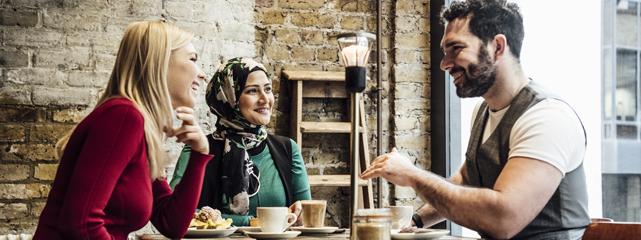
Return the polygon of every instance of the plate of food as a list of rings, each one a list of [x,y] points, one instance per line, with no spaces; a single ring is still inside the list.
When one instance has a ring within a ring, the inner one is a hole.
[[[232,219],[223,219],[221,214],[219,210],[213,209],[209,207],[204,207],[196,212],[193,217],[191,221],[187,232],[185,237],[225,237],[230,235],[234,233],[238,228],[231,226],[232,222]]]
[[[394,239],[404,240],[407,239],[415,240],[422,239],[434,239],[445,236],[450,233],[448,230],[438,229],[429,229],[412,227],[409,227],[398,230],[392,230],[391,234],[391,238]]]

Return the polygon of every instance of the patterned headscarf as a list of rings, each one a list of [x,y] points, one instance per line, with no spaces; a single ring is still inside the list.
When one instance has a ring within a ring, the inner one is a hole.
[[[224,140],[224,146],[222,160],[223,173],[221,178],[223,191],[230,211],[236,214],[247,214],[249,207],[249,198],[259,191],[260,186],[258,169],[250,159],[247,150],[259,146],[267,137],[265,126],[252,124],[240,113],[239,100],[250,73],[257,71],[262,71],[269,76],[264,66],[249,58],[237,58],[230,59],[219,67],[207,87],[206,100],[211,112],[217,116],[216,130],[213,134],[214,139]]]

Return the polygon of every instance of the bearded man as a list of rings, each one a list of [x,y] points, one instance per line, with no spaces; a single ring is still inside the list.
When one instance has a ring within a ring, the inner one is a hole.
[[[457,173],[447,180],[430,172],[415,167],[409,160],[394,149],[389,153],[377,157],[361,177],[365,179],[382,177],[397,185],[412,187],[426,202],[413,217],[414,224],[419,227],[427,227],[446,219],[479,232],[484,238],[515,239],[580,239],[589,221],[587,210],[587,192],[583,165],[586,143],[585,131],[580,119],[571,107],[560,98],[551,94],[526,76],[520,64],[520,54],[524,33],[522,16],[517,5],[503,0],[469,0],[454,2],[442,12],[442,18],[447,28],[440,44],[444,55],[439,67],[451,75],[459,97],[482,97],[483,101],[475,107],[473,125],[464,163]]]

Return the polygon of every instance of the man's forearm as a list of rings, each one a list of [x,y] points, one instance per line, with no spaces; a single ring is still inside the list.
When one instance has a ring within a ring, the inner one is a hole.
[[[504,219],[505,211],[501,206],[500,197],[497,192],[490,189],[464,187],[452,183],[434,174],[424,171],[419,171],[414,177],[416,181],[414,187],[418,195],[428,202],[433,211],[429,209],[425,209],[425,215],[421,215],[425,225],[438,223],[443,217],[451,220],[459,224],[475,230],[486,232],[495,232],[496,229],[501,227],[500,219]]]

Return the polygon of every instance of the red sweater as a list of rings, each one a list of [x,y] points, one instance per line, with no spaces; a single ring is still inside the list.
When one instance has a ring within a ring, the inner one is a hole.
[[[141,228],[150,220],[161,233],[170,238],[178,238],[183,236],[197,206],[206,165],[212,156],[192,152],[188,166],[182,180],[173,193],[165,180],[151,181],[147,158],[142,115],[130,101],[124,98],[114,98],[103,103],[87,116],[77,127],[70,138],[62,158],[45,207],[41,215],[34,239],[126,239],[129,233]]]

